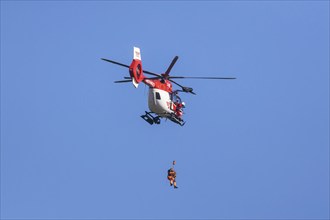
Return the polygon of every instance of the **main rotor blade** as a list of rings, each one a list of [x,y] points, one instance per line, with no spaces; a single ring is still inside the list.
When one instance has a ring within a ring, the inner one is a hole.
[[[186,87],[185,87],[174,81],[170,79],[168,79],[169,81],[175,84],[180,87],[181,87],[184,92],[188,92],[193,94],[196,95],[196,93],[194,93],[192,88]]]
[[[125,64],[120,63],[115,61],[103,58],[100,58],[103,60],[114,64],[129,68],[129,66]]]
[[[122,80],[118,81],[113,82],[115,83],[123,83],[132,82],[132,80]]]
[[[155,73],[145,70],[143,70],[144,73],[155,76],[162,78],[164,78],[159,74]]]
[[[174,79],[237,79],[234,77],[192,77],[176,76],[169,76],[169,78]]]
[[[101,58],[102,60],[118,65],[128,68],[131,66],[124,64],[111,60],[103,58]],[[145,70],[143,70],[144,73],[155,76],[162,78],[164,78],[159,74],[158,74]]]
[[[167,70],[166,69],[165,75],[168,76],[171,70],[175,64],[179,57],[177,56],[175,56]]]

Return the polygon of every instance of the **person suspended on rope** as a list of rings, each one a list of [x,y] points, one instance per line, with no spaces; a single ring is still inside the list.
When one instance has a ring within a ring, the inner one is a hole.
[[[176,182],[176,171],[174,169],[175,161],[173,161],[173,167],[168,170],[168,175],[167,177],[170,182],[170,186],[172,186],[173,184],[174,188],[178,188]]]

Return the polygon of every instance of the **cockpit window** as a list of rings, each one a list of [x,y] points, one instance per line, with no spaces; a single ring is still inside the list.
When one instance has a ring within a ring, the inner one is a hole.
[[[156,99],[161,100],[161,97],[159,93],[157,92],[155,92]]]
[[[173,92],[171,95],[171,99],[174,103],[175,102],[181,103],[181,99],[176,92]]]

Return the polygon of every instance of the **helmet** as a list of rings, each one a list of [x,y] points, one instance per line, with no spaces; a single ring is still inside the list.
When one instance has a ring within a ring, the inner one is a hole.
[[[183,102],[181,103],[183,107],[185,106],[185,102]]]

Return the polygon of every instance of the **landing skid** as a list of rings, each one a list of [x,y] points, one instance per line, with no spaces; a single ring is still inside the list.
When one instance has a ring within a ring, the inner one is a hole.
[[[151,125],[155,123],[156,124],[160,124],[160,118],[161,117],[157,116],[156,117],[151,114],[151,112],[147,112],[146,110],[145,114],[146,113],[145,115],[141,115],[142,120],[143,119]]]
[[[142,120],[143,119],[151,125],[156,124],[160,124],[160,116],[156,116],[152,115],[152,112],[149,112],[145,111],[145,115],[141,115]],[[164,117],[181,126],[183,126],[185,123],[182,119],[176,116],[175,114],[171,113],[172,114],[167,114],[161,117]]]
[[[182,119],[178,117],[174,114],[173,113],[169,115],[168,118],[169,119],[173,122],[179,124],[181,126],[183,126],[185,123]]]

